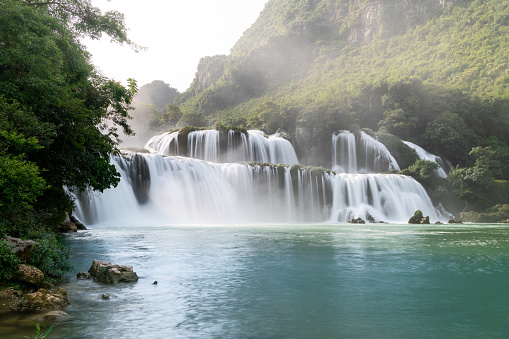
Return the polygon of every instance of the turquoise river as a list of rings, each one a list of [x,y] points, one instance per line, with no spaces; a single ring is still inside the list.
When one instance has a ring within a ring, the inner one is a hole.
[[[68,318],[57,324],[48,338],[343,338],[509,338],[509,225],[498,225],[294,224],[290,225],[269,225],[157,227],[97,227],[65,237],[75,253],[76,268],[62,285],[67,289],[71,303],[67,310]],[[76,280],[76,273],[81,270],[88,270],[93,259],[102,259],[115,263],[132,265],[140,278],[137,283],[117,285],[101,285],[89,280]],[[0,326],[0,338],[20,338],[34,331],[15,328],[20,321],[9,317]],[[112,294],[111,300],[102,300],[101,294]]]

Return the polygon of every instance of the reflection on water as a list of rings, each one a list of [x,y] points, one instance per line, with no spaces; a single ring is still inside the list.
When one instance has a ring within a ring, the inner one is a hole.
[[[436,226],[390,225],[292,225],[288,226],[101,228],[70,235],[68,240],[76,253],[77,268],[64,284],[72,304],[67,310],[70,318],[53,329],[52,338],[351,338],[399,337],[403,338],[458,337],[504,337],[509,331],[509,295],[506,290],[509,279],[509,226],[444,225]],[[140,279],[137,283],[112,286],[77,280],[74,274],[80,270],[88,270],[93,259],[102,259],[116,263],[133,265]],[[6,331],[6,319],[1,319],[0,334],[2,338],[20,338]],[[102,300],[100,296],[105,293],[113,294],[112,300]]]

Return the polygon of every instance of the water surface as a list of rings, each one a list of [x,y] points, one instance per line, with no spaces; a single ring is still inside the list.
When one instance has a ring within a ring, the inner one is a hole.
[[[53,329],[52,338],[393,338],[504,338],[509,332],[509,225],[339,225],[307,224],[293,225],[206,227],[100,227],[69,236],[68,241],[74,250],[77,268],[64,284],[72,304],[66,311],[70,317]],[[80,270],[88,270],[94,258],[133,266],[140,279],[137,283],[112,286],[77,280],[74,275]],[[109,300],[100,299],[105,292],[114,296]]]

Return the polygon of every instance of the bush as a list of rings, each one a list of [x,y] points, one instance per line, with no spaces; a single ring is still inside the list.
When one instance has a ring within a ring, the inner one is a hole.
[[[402,174],[411,176],[423,185],[428,188],[432,188],[436,187],[438,182],[439,178],[435,171],[439,166],[436,162],[425,160],[417,160],[414,164],[407,169],[403,170]]]
[[[6,244],[4,240],[0,240],[0,285],[2,285],[11,280],[12,280],[17,270],[19,264],[19,260],[11,251],[11,247]]]
[[[51,233],[44,233],[35,240],[40,244],[34,249],[32,257],[28,264],[38,267],[45,275],[46,278],[50,280],[55,281],[63,278],[68,271],[72,270],[74,264],[71,257],[72,253],[70,248],[65,246]]]

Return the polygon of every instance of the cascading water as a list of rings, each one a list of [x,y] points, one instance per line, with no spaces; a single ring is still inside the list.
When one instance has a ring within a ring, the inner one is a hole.
[[[128,153],[112,160],[121,175],[119,186],[101,193],[93,192],[79,196],[76,202],[76,217],[88,224],[111,224],[162,225],[301,222],[347,222],[353,218],[391,222],[405,222],[419,208],[434,221],[447,219],[435,209],[422,186],[412,178],[398,175],[368,174],[336,174],[324,172],[312,172],[298,166],[291,167],[250,165],[231,163],[220,164],[185,158]]]
[[[333,163],[332,170],[343,173],[358,173],[357,164],[357,153],[355,135],[348,131],[341,131],[340,133],[332,135]]]
[[[153,154],[183,156],[208,161],[222,163],[229,163],[251,161],[264,163],[292,165],[298,163],[298,159],[291,143],[278,134],[267,136],[261,131],[249,130],[247,134],[230,130],[226,133],[222,133],[216,130],[199,130],[190,132],[186,138],[177,132],[169,132],[155,136],[148,141],[145,147]]]
[[[332,169],[338,172],[345,173],[372,173],[387,172],[393,169],[399,171],[400,167],[395,159],[383,144],[362,131],[356,136],[352,133],[348,131],[341,131],[340,133],[332,135],[333,163]]]
[[[436,162],[439,166],[439,168],[435,170],[435,171],[439,177],[443,178],[447,178],[447,174],[444,169],[445,165],[441,157],[440,157],[428,152],[421,147],[411,142],[407,141],[403,141],[406,145],[413,149],[419,158],[419,159],[431,161]]]

